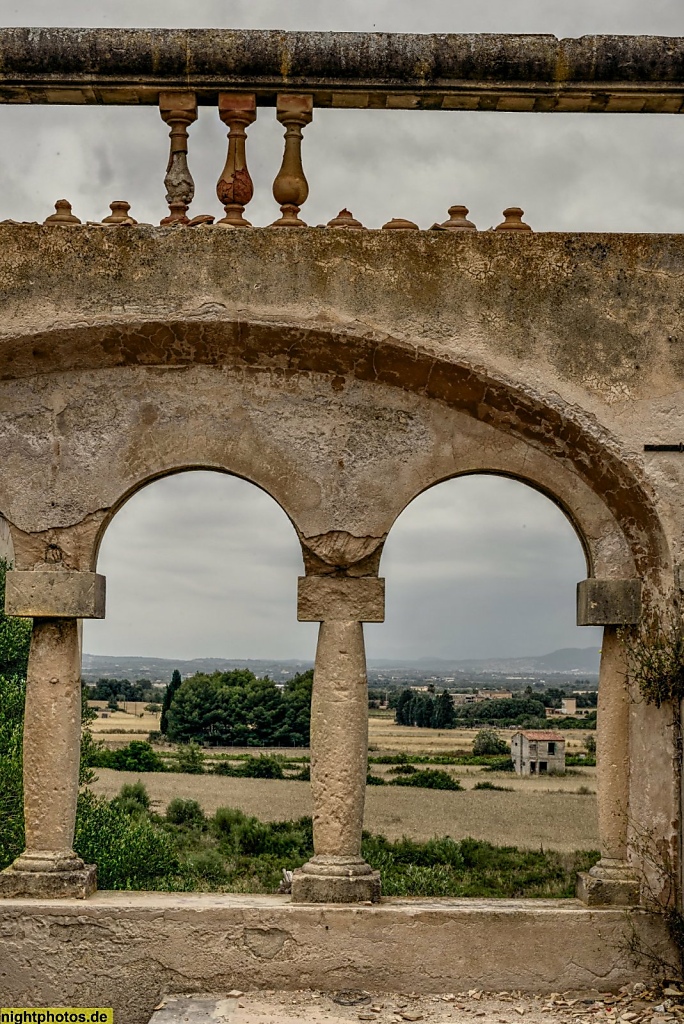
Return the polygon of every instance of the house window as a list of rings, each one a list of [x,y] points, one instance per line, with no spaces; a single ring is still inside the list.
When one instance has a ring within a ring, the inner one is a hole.
[[[545,761],[540,761],[539,764],[539,774],[547,773],[548,767],[548,763]]]
[[[536,774],[536,762],[532,761],[530,763],[530,774]]]
[[[549,742],[548,745],[548,753],[550,756],[555,755],[556,751],[556,743],[554,742]]]

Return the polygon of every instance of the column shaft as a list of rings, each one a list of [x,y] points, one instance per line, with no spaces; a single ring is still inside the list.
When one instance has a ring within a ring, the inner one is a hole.
[[[368,721],[368,703],[365,652],[362,622],[352,621],[330,621],[320,623],[311,711],[311,776],[314,811],[314,850],[316,855],[360,856],[367,767]]]
[[[28,669],[24,735],[24,789],[26,852],[31,856],[44,851],[50,860],[74,858],[73,841],[78,791],[81,723],[81,696],[78,621],[74,619],[38,619],[34,621]]]
[[[86,866],[73,850],[80,761],[81,699],[79,627],[77,618],[38,618],[34,620],[28,668],[23,750],[24,802],[26,849],[11,866],[0,874],[0,894],[10,896],[87,896],[96,889],[96,875],[94,866]]]
[[[598,817],[601,860],[588,873],[580,874],[578,881],[578,896],[590,905],[630,905],[638,902],[639,888],[627,860],[627,847],[629,804],[629,714],[630,702],[628,686],[626,649],[618,634],[618,626],[605,626],[602,646],[598,698],[597,733],[597,785]]]

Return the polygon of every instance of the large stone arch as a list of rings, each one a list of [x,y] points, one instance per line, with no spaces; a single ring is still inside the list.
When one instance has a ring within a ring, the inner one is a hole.
[[[398,514],[417,493],[443,479],[466,472],[505,472],[541,490],[562,507],[580,535],[592,573],[614,577],[638,575],[655,582],[671,558],[651,487],[640,467],[595,416],[553,394],[544,395],[492,368],[471,364],[426,344],[355,328],[278,319],[228,317],[211,313],[172,320],[120,318],[5,338],[0,349],[0,382],[7,410],[0,509],[11,523],[19,563],[30,567],[60,556],[73,568],[92,567],[105,524],[129,494],[156,477],[191,468],[216,469],[244,477],[264,489],[280,504],[297,529],[310,572],[376,572],[382,543]],[[22,513],[6,476],[23,472],[27,482]],[[45,482],[53,474],[53,487],[65,486],[47,502]],[[44,410],[32,429],[26,409]],[[46,449],[67,447],[67,458]],[[111,417],[101,415],[104,403],[111,404]]]

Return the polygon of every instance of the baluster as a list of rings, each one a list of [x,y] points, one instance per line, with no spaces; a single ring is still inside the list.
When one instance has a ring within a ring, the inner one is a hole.
[[[300,208],[307,199],[309,191],[308,185],[303,169],[301,157],[302,129],[312,121],[313,101],[312,96],[304,95],[278,94],[277,101],[277,120],[286,127],[284,152],[282,164],[273,184],[273,195],[281,210],[282,216],[271,226],[290,227],[302,227],[306,225],[299,217]]]
[[[224,205],[225,217],[216,223],[232,227],[252,227],[251,223],[244,218],[244,208],[252,199],[254,190],[252,180],[247,166],[245,148],[246,140],[246,128],[256,120],[256,98],[254,94],[242,94],[220,93],[218,107],[220,119],[229,127],[227,159],[216,188],[219,201]]]
[[[161,221],[161,225],[180,224],[188,225],[187,210],[194,196],[194,182],[187,163],[188,141],[188,126],[197,119],[197,105],[195,93],[190,92],[161,92],[159,96],[160,115],[165,122],[170,125],[170,152],[164,184],[167,190],[166,199],[171,213]]]

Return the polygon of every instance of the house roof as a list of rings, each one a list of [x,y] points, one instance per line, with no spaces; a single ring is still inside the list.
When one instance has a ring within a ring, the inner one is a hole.
[[[526,738],[532,740],[549,741],[564,742],[564,738],[559,732],[540,730],[520,730],[520,734]]]

